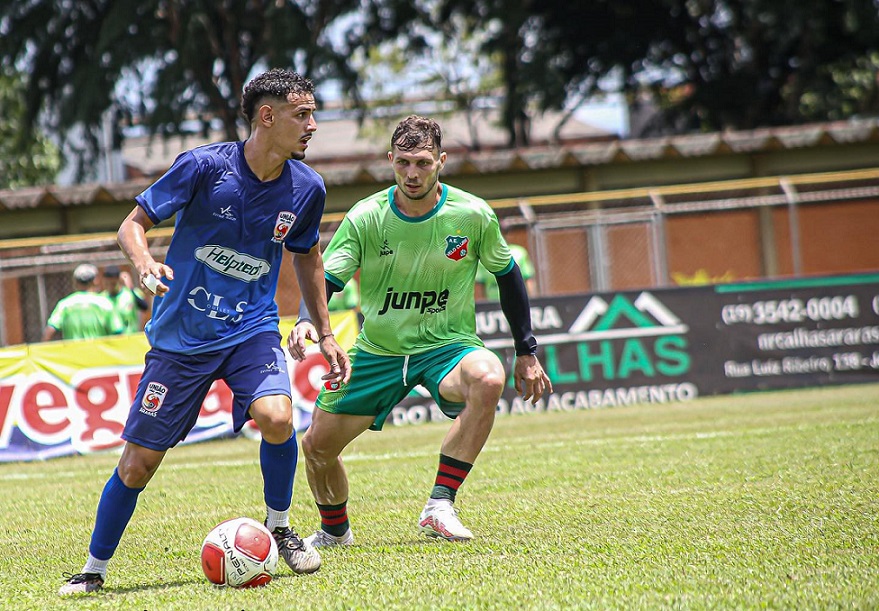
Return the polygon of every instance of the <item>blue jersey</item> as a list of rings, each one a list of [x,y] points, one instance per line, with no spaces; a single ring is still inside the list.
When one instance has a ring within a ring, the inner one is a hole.
[[[245,161],[243,141],[202,146],[181,154],[165,174],[135,199],[155,224],[177,215],[174,233],[164,262],[174,270],[174,280],[162,280],[170,289],[166,296],[154,298],[153,313],[145,331],[151,346],[171,352],[197,354],[233,346],[263,331],[277,330],[279,321],[275,296],[284,247],[295,253],[306,253],[319,241],[319,225],[324,208],[326,192],[322,178],[302,162],[289,160],[276,180],[263,182],[258,179]]]

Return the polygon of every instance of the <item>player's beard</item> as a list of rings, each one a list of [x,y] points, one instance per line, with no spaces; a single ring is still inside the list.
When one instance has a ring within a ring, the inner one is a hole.
[[[434,176],[430,185],[419,195],[410,195],[406,189],[405,182],[402,184],[398,184],[401,191],[405,194],[407,198],[413,201],[421,201],[433,193],[435,193],[436,188],[439,178],[439,173],[437,172]]]
[[[303,151],[291,151],[290,154],[290,159],[295,160],[301,161],[305,159],[305,152]]]

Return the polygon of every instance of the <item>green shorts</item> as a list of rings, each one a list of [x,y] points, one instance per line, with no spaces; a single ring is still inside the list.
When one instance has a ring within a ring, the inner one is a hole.
[[[316,406],[326,412],[339,414],[375,416],[375,420],[369,429],[380,430],[391,411],[418,384],[427,389],[443,413],[451,418],[456,417],[466,405],[462,402],[451,402],[440,396],[439,386],[444,377],[455,367],[465,355],[481,348],[457,343],[414,355],[404,356],[385,356],[372,354],[355,347],[349,351],[351,366],[351,377],[346,385],[326,384],[320,392],[316,401]]]

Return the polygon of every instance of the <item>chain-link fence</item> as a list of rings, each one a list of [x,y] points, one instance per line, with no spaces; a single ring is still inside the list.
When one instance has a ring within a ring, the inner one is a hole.
[[[545,296],[679,285],[703,284],[790,276],[879,270],[879,251],[876,247],[879,224],[879,169],[850,172],[732,181],[704,184],[492,201],[506,233],[531,250],[539,294]]]
[[[525,245],[531,254],[538,296],[546,296],[813,274],[879,270],[879,169],[854,172],[747,180],[705,184],[491,201],[509,241]],[[48,317],[58,300],[73,291],[72,270],[83,261],[101,267],[127,264],[111,234],[8,241],[0,245],[0,344],[39,341]],[[166,253],[172,229],[157,228],[148,233],[151,251],[159,259]],[[325,215],[321,238],[325,245],[341,221],[341,214]]]

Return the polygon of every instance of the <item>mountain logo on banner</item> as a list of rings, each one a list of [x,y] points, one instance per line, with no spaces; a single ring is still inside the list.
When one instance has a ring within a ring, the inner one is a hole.
[[[569,329],[569,333],[583,339],[593,340],[655,336],[687,333],[688,327],[659,300],[649,292],[642,292],[633,301],[620,294],[615,295],[609,303],[597,295],[590,299]]]

